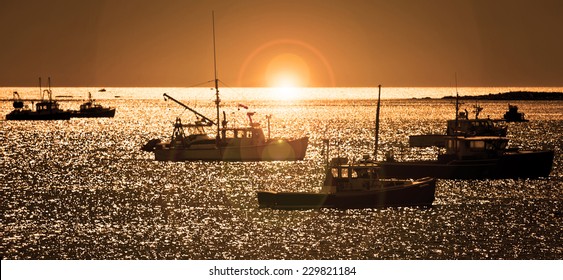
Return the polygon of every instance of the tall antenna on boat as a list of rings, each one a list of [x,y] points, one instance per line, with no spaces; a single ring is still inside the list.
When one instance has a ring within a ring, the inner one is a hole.
[[[41,99],[43,99],[42,85],[41,81],[41,77],[39,77],[39,86]]]
[[[457,76],[457,72],[455,72],[455,84],[456,92],[455,115],[455,126],[454,135],[457,134],[458,126],[459,107],[459,96],[458,91]]]
[[[52,95],[51,88],[50,77],[48,77],[48,88],[49,102],[52,102]]]
[[[377,162],[378,145],[379,133],[379,125],[380,105],[380,101],[381,89],[381,85],[378,85],[379,91],[378,95],[378,99],[376,113],[376,117],[375,136],[374,157],[374,158]]]
[[[212,13],[212,18],[213,40],[213,47],[214,69],[214,78],[216,94],[216,99],[215,101],[216,105],[217,129],[217,133],[216,137],[218,141],[220,138],[220,129],[219,125],[220,121],[220,102],[218,84],[217,72],[216,55],[216,50],[215,33],[214,12],[213,10]]]

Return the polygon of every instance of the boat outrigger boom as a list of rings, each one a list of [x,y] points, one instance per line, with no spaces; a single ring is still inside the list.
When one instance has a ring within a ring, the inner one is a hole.
[[[165,100],[169,99],[175,102],[183,107],[188,110],[192,112],[197,115],[197,116],[202,118],[205,122],[209,123],[209,125],[216,125],[216,123],[211,120],[188,106],[174,98],[170,96],[166,93],[163,94]]]

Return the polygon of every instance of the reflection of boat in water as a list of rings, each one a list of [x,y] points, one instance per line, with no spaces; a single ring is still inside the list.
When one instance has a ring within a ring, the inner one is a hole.
[[[509,138],[497,136],[475,136],[471,137],[459,136],[446,137],[446,153],[438,155],[437,160],[413,161],[396,161],[391,157],[380,163],[382,176],[392,178],[416,178],[428,176],[437,178],[454,179],[476,179],[499,178],[536,178],[549,176],[553,164],[554,150],[540,151],[521,151],[517,149],[506,149]]]
[[[527,118],[526,120],[525,118],[525,114],[521,112],[518,112],[518,106],[508,104],[508,110],[504,115],[504,121],[509,122],[528,122]]]
[[[49,81],[49,88],[45,90],[41,91],[41,78],[39,78],[39,84],[41,96],[41,100],[35,104],[35,110],[29,109],[26,105],[25,107],[17,91],[13,93],[14,103],[13,101],[14,110],[6,115],[6,120],[69,120],[71,116],[71,112],[60,109],[57,101],[52,99],[52,92],[50,88],[50,78]],[[48,100],[44,99],[44,94],[48,94]]]
[[[155,138],[143,146],[142,150],[153,152],[156,160],[167,161],[185,161],[194,160],[223,161],[261,161],[284,160],[303,160],[308,144],[308,137],[293,139],[278,138],[274,139],[266,138],[259,123],[252,121],[252,114],[249,114],[249,126],[233,127],[227,125],[226,115],[223,111],[223,122],[220,121],[220,102],[218,85],[217,72],[215,67],[215,89],[216,121],[211,120],[177,100],[164,93],[164,97],[174,101],[195,114],[198,120],[193,123],[185,125],[177,117],[171,138],[169,142],[162,142]],[[215,136],[206,133],[205,128],[216,126]],[[214,59],[215,61],[215,39],[213,35]],[[189,129],[188,136],[184,132],[184,127]]]
[[[80,105],[80,109],[77,111],[72,111],[72,118],[110,118],[114,117],[116,109],[109,107],[103,107],[102,105],[95,103],[90,92],[89,91],[87,101]]]
[[[335,158],[327,168],[324,186],[320,192],[281,192],[261,191],[257,192],[259,206],[280,209],[336,208],[373,208],[397,206],[431,206],[434,200],[436,179],[430,178],[424,178],[416,180],[387,180],[379,178],[379,167],[377,163],[368,160],[349,164],[347,159]]]
[[[262,161],[285,160],[303,160],[308,144],[308,136],[296,139],[286,139],[282,138],[266,139],[262,129],[259,123],[252,121],[252,113],[248,114],[250,122],[248,126],[227,127],[227,122],[224,118],[221,128],[213,121],[166,94],[165,97],[172,100],[195,113],[201,120],[185,125],[177,117],[171,138],[169,142],[162,142],[158,139],[149,141],[142,149],[146,151],[154,152],[156,160],[169,161],[205,160],[212,161],[220,160],[227,161]],[[218,127],[216,136],[209,135],[205,129],[214,126]],[[188,129],[188,135],[184,133],[184,128]]]
[[[430,146],[444,147],[445,145],[446,138],[450,136],[507,136],[507,127],[503,125],[499,125],[497,121],[488,118],[486,119],[479,119],[479,114],[483,108],[479,106],[474,106],[475,119],[469,119],[469,114],[467,110],[460,112],[458,98],[456,98],[456,118],[452,120],[447,120],[446,134],[413,135],[409,136],[409,145],[412,147],[432,147]]]
[[[265,207],[281,209],[335,208],[371,208],[397,206],[431,206],[434,200],[436,179],[431,178],[425,178],[414,180],[380,179],[380,168],[377,162],[369,159],[368,155],[358,162],[351,163],[345,158],[334,158],[328,163],[329,151],[328,153],[329,144],[326,140],[326,157],[327,165],[323,187],[320,192],[283,192],[261,191],[257,192],[259,207]],[[376,137],[375,154],[377,154],[378,144],[379,102],[378,100],[376,123]]]

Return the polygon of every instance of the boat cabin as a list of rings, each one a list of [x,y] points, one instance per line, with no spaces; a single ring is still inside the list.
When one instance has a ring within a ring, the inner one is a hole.
[[[379,167],[375,162],[367,161],[362,161],[355,163],[348,163],[348,158],[333,158],[327,169],[323,190],[326,192],[333,193],[343,191],[363,191],[373,189],[380,186],[378,173]]]
[[[452,136],[457,135],[472,136],[483,135],[506,136],[507,130],[507,126],[500,126],[496,124],[493,120],[489,119],[460,119],[456,120],[447,120],[447,129],[446,134]]]
[[[80,111],[98,110],[103,109],[102,105],[93,103],[94,102],[89,101],[80,105]]]
[[[174,127],[169,145],[169,147],[188,147],[194,145],[217,145],[217,139],[206,132],[206,129],[214,124],[203,121],[198,121],[188,124],[182,124],[180,119],[178,117],[175,122]],[[221,145],[246,144],[261,144],[265,142],[265,137],[263,131],[258,123],[252,123],[252,125],[248,127],[225,127],[221,128]],[[188,128],[188,135],[185,135],[184,128]]]
[[[488,136],[466,137],[458,136],[456,137],[447,137],[445,142],[446,146],[446,155],[452,158],[461,159],[485,159],[497,157],[504,152],[508,144],[509,139],[505,137]]]
[[[265,141],[265,137],[262,129],[259,123],[251,123],[251,125],[247,127],[223,127],[221,130],[221,136],[224,141],[244,141],[249,140],[255,144],[264,143]]]
[[[43,101],[36,104],[36,110],[37,112],[46,111],[58,111],[59,109],[59,104],[55,101]]]

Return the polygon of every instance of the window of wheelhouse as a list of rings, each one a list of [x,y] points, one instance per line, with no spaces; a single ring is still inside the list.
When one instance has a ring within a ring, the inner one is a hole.
[[[473,150],[484,150],[486,145],[485,141],[480,140],[478,141],[470,141],[469,144],[469,148]]]
[[[456,152],[458,148],[458,140],[456,139],[447,139],[446,142],[446,150],[452,152]]]
[[[346,167],[333,167],[331,171],[333,177],[338,178],[357,178],[358,176],[356,171],[350,168]]]
[[[486,149],[489,150],[503,150],[507,147],[508,141],[504,140],[499,140],[497,141],[491,141],[487,143]]]
[[[224,131],[226,137],[231,138],[250,138],[251,136],[251,135],[250,131],[237,129],[229,129]]]

